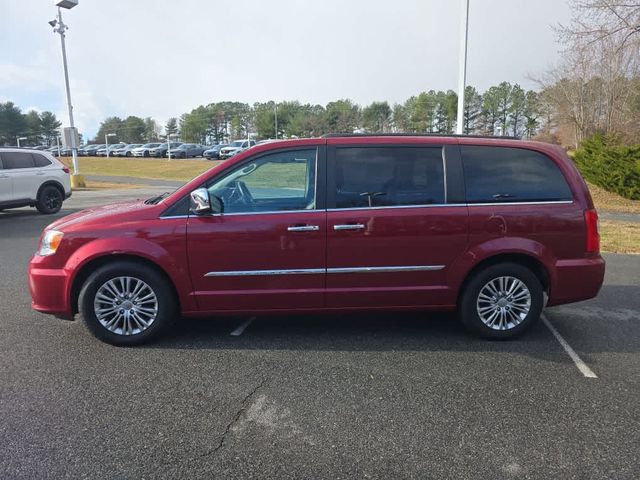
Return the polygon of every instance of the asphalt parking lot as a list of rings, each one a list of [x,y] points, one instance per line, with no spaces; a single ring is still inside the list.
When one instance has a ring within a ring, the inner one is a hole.
[[[95,341],[80,322],[62,321],[31,311],[25,270],[42,228],[56,217],[39,216],[33,209],[0,212],[0,478],[436,478],[635,479],[640,477],[640,256],[609,256],[606,283],[598,299],[546,310],[548,320],[596,379],[585,375],[544,322],[517,341],[491,342],[469,337],[453,316],[428,314],[359,315],[257,318],[240,335],[230,335],[247,319],[182,320],[171,336],[146,347],[122,349]],[[75,193],[61,213],[130,196],[150,196],[163,187],[134,190]]]

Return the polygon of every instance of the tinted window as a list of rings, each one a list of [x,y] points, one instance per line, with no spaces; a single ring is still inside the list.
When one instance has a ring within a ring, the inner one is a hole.
[[[35,164],[36,167],[44,167],[50,165],[51,165],[51,161],[44,156],[39,154],[32,154]]]
[[[471,203],[488,202],[548,201],[563,200],[572,200],[572,195],[564,177],[556,164],[543,154],[525,149],[475,146],[461,146],[463,160],[467,201]]]
[[[223,200],[225,213],[298,210],[311,209],[315,208],[315,179],[316,149],[307,149],[274,153],[263,156],[244,164],[228,173],[208,187],[211,195],[216,195]]]
[[[445,202],[445,195],[442,150],[438,147],[364,147],[362,148],[337,148],[336,153],[336,168],[335,172],[336,192],[336,208],[439,204]]]
[[[4,169],[12,169],[27,168],[31,168],[35,166],[33,158],[31,153],[23,152],[2,152],[2,161]]]

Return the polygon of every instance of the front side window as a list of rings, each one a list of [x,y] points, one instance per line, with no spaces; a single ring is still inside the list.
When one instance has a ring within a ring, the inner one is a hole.
[[[315,148],[310,149],[279,152],[263,156],[245,163],[215,181],[208,188],[210,195],[216,195],[222,199],[225,213],[240,213],[282,211],[315,209],[316,203],[316,162],[317,152]]]
[[[571,191],[562,173],[558,167],[551,159],[540,153],[526,149],[498,147],[476,146],[461,146],[463,162],[467,203],[474,203],[553,201],[566,201],[572,199]]]
[[[3,152],[0,154],[2,157],[2,162],[5,169],[14,169],[29,168],[33,168],[35,165],[33,157],[31,153],[23,152]]]
[[[384,206],[402,206],[440,204],[445,203],[444,171],[441,147],[402,147],[355,147],[337,148],[336,153],[335,180],[336,194],[336,208],[360,208]]]

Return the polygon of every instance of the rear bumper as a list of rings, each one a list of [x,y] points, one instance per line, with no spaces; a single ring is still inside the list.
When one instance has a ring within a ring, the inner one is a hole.
[[[62,318],[69,319],[73,318],[72,310],[69,301],[68,289],[70,281],[70,275],[63,269],[43,269],[34,264],[33,258],[29,265],[28,272],[28,279],[29,287],[32,299],[32,308],[37,311],[44,313],[51,314]]]
[[[555,279],[551,284],[548,306],[563,304],[586,300],[595,297],[599,292],[604,281],[605,267],[605,262],[603,258],[599,256],[594,258],[580,259],[560,260],[556,262],[555,269]]]

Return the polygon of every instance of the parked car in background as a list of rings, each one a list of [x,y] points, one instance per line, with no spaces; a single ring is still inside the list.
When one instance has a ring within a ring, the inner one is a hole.
[[[172,158],[187,158],[201,156],[204,151],[204,147],[198,144],[184,143],[178,147],[174,150],[173,148],[171,151]]]
[[[101,148],[96,151],[96,155],[99,156],[106,156],[107,154],[107,149],[109,153],[109,155],[111,155],[113,151],[117,150],[127,145],[119,143],[117,144],[110,144],[107,148],[106,146]]]
[[[69,169],[48,152],[34,149],[0,148],[0,210],[28,206],[36,207],[39,212],[45,214],[51,214],[59,211],[64,200],[71,196]]]
[[[220,150],[228,146],[228,144],[219,144],[206,149],[203,153],[203,157],[207,158],[208,159],[219,159],[220,157]]]
[[[105,144],[91,144],[93,145],[88,145],[83,148],[79,150],[79,155],[84,156],[96,156],[96,153],[98,149],[105,147]]]
[[[137,148],[142,146],[144,144],[129,144],[119,149],[114,151],[113,154],[115,156],[119,156],[128,157],[132,156],[132,153],[133,149]]]
[[[497,138],[375,135],[371,136],[344,136],[272,142],[245,151],[170,194],[77,212],[46,227],[40,245],[29,266],[29,283],[33,309],[71,319],[78,311],[89,329],[98,339],[121,346],[146,342],[168,328],[176,317],[322,312],[418,310],[457,311],[462,323],[472,332],[485,338],[512,339],[537,323],[544,308],[596,297],[603,283],[605,263],[599,252],[598,217],[586,184],[562,148],[545,143]]]
[[[72,154],[72,149],[67,147],[59,146],[61,147],[55,146],[57,147],[52,147],[48,150],[54,157],[63,156],[71,156]]]
[[[149,157],[150,155],[150,151],[160,146],[162,144],[158,143],[148,143],[139,147],[132,149],[131,154],[132,152],[132,156],[137,157]]]
[[[154,157],[161,158],[166,156],[170,146],[172,152],[182,144],[182,142],[170,142],[170,144],[165,143],[161,145],[150,150],[150,155]]]
[[[219,159],[223,160],[229,158],[242,151],[257,144],[254,140],[238,140],[233,142],[226,147],[222,148],[219,153]]]
[[[110,156],[118,156],[118,153],[128,145],[125,143],[121,143],[114,146],[114,148],[110,150]]]

